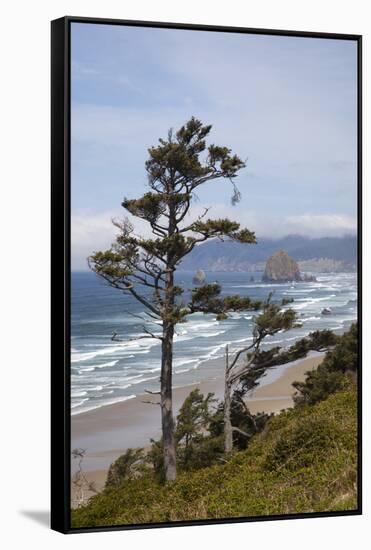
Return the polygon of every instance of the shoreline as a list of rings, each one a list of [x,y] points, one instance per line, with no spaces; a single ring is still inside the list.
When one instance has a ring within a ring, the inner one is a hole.
[[[135,398],[85,412],[71,417],[71,449],[78,448],[86,449],[83,467],[87,479],[94,482],[98,491],[104,487],[108,466],[130,447],[148,447],[151,438],[158,439],[161,435],[160,427],[161,423],[159,407],[153,404],[142,403],[156,400],[157,396],[138,395]],[[255,414],[259,412],[276,413],[293,405],[293,399],[294,389],[291,382],[304,380],[306,372],[315,369],[322,361],[325,354],[318,354],[285,365],[271,368],[278,376],[255,389],[246,401],[251,412]],[[184,400],[194,388],[199,388],[204,395],[212,391],[217,399],[222,399],[224,391],[224,380],[221,376],[201,382],[174,388],[173,392],[175,417]],[[72,461],[72,474],[74,470],[74,461]]]

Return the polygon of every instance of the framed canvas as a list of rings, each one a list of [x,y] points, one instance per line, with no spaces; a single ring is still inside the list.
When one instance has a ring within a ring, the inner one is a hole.
[[[52,23],[52,529],[73,532],[361,514],[361,36],[350,35],[65,17]]]

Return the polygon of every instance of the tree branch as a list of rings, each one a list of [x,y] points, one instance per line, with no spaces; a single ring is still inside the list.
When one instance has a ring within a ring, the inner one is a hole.
[[[244,436],[249,438],[252,437],[253,434],[250,434],[237,427],[232,426],[232,431],[239,433]]]
[[[163,339],[163,337],[159,335],[156,335],[150,331],[144,326],[142,326],[143,331],[149,336],[147,337],[155,338],[153,339],[158,339],[162,341]]]
[[[134,289],[135,288],[132,288],[128,289],[133,296],[146,307],[155,314],[161,317],[161,312],[150,303],[144,298],[137,293]]]
[[[256,341],[252,341],[254,342],[250,345],[246,347],[239,350],[235,355],[233,360],[230,365],[228,369],[228,373],[229,372],[233,369],[236,364],[238,360],[242,354],[247,352],[255,347],[256,347],[257,343]]]

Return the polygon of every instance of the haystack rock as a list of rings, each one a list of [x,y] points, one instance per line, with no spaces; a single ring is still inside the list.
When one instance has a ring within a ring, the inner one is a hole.
[[[302,279],[298,264],[293,258],[289,256],[287,252],[283,250],[279,250],[269,257],[266,263],[264,274],[262,280],[265,282],[283,282],[302,281]]]
[[[194,285],[200,285],[200,286],[204,284],[206,280],[206,275],[204,271],[200,269],[199,269],[194,276],[192,281]]]

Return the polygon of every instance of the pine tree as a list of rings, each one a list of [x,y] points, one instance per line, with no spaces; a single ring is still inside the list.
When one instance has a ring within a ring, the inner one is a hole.
[[[185,289],[175,284],[174,275],[184,257],[190,253],[198,244],[214,238],[228,239],[242,243],[256,243],[254,232],[239,227],[239,223],[226,219],[207,219],[208,208],[196,219],[187,223],[196,191],[204,184],[220,179],[231,181],[233,190],[232,203],[239,202],[240,194],[234,182],[239,171],[245,167],[245,163],[227,147],[211,144],[206,146],[206,139],[211,130],[211,125],[203,125],[198,119],[192,118],[175,133],[170,130],[166,139],[160,139],[158,145],[148,149],[149,157],[145,164],[148,179],[149,191],[137,199],[124,199],[122,206],[132,215],[146,221],[150,225],[152,238],[141,237],[136,235],[132,224],[126,219],[114,222],[119,231],[116,240],[109,250],[95,252],[89,259],[90,268],[111,286],[130,295],[144,305],[149,316],[162,324],[161,336],[152,333],[146,328],[144,337],[160,338],[162,349],[160,387],[160,398],[165,476],[166,480],[174,480],[176,476],[176,444],[175,440],[172,395],[172,368],[174,331],[177,323],[186,321],[186,315],[194,311],[213,312],[223,319],[229,310],[256,309],[260,305],[239,297],[221,297],[220,285],[208,285],[195,289],[189,301],[184,296]]]

